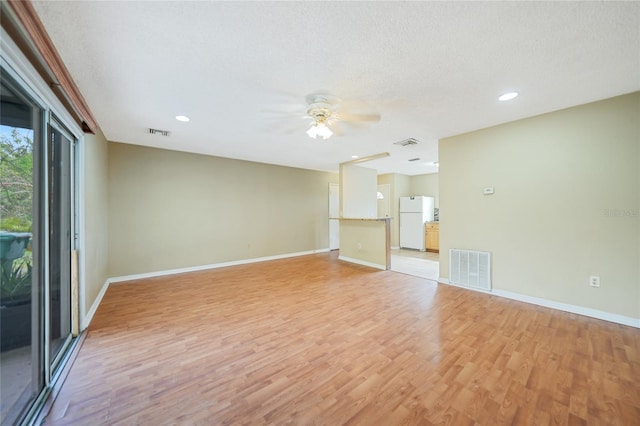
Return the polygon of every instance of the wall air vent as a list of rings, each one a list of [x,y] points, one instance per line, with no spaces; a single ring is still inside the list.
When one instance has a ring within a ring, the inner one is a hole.
[[[420,159],[421,158],[418,157],[414,158],[408,159],[409,162],[419,161]]]
[[[449,277],[450,283],[484,290],[491,291],[491,275],[490,271],[491,257],[490,252],[484,252],[454,249],[450,249]]]
[[[393,143],[396,145],[405,146],[412,145],[416,145],[420,142],[414,138],[409,138],[407,139]]]
[[[161,130],[157,129],[149,128],[148,131],[151,134],[157,134],[163,136],[170,136],[170,131],[165,130]]]

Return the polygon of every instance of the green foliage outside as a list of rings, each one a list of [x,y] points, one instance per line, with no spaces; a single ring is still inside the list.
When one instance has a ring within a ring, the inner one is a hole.
[[[0,222],[0,229],[11,232],[31,232],[31,226],[32,226],[31,222],[27,219],[15,217],[9,217],[3,218]]]
[[[31,300],[32,263],[31,258],[31,253],[27,253],[21,258],[17,259],[12,262],[4,262],[0,264],[0,279],[2,284],[0,287],[0,299],[3,306],[28,302]]]
[[[11,130],[11,136],[7,137],[4,133],[0,136],[0,229],[4,231],[17,232],[32,232],[32,204],[33,184],[32,180],[33,166],[33,142],[31,138],[20,133],[19,129],[15,128]]]
[[[12,128],[8,136],[6,131],[0,132],[0,230],[19,233],[32,232],[33,174],[33,142],[28,131],[26,135],[23,129]],[[0,301],[3,306],[24,303],[31,300],[32,262],[32,254],[28,248],[22,257],[10,260],[4,259],[0,264]]]

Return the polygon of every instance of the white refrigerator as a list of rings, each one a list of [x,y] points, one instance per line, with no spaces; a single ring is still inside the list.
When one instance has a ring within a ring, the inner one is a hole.
[[[434,220],[434,198],[423,196],[412,196],[410,197],[400,197],[400,208],[399,212],[400,216],[400,247],[420,250],[425,252],[425,222],[430,222]]]

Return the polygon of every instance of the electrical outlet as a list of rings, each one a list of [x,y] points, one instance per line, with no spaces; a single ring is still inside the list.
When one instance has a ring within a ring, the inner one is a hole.
[[[590,276],[589,282],[590,286],[595,287],[600,287],[600,277],[598,276]]]

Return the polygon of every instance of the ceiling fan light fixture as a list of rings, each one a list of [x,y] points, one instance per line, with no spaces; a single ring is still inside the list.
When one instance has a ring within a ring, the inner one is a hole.
[[[332,136],[333,132],[327,127],[325,123],[321,121],[317,121],[310,127],[306,133],[312,138],[316,139],[320,137],[325,140]]]

